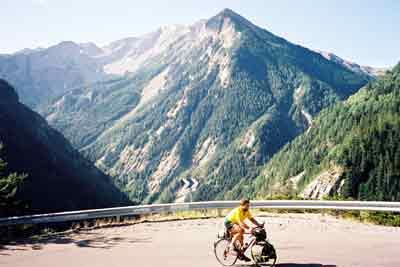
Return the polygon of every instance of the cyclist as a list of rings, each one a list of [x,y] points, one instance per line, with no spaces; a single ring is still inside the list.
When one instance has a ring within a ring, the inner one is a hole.
[[[239,259],[246,261],[252,261],[248,257],[244,255],[243,250],[243,239],[244,231],[251,228],[245,223],[246,219],[258,227],[263,225],[256,221],[252,215],[250,211],[250,199],[242,199],[239,206],[231,211],[229,213],[225,218],[224,223],[227,231],[232,238],[230,246],[230,249],[236,250],[239,254]],[[237,246],[239,241],[240,247]]]

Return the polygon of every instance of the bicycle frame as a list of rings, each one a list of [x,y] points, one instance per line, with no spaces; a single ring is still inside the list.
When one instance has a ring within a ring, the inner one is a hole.
[[[250,232],[245,232],[244,234],[245,236],[249,236],[250,242],[246,244],[245,240],[242,241],[245,243],[245,244],[243,248],[243,253],[244,253],[255,243],[256,239],[254,235]]]

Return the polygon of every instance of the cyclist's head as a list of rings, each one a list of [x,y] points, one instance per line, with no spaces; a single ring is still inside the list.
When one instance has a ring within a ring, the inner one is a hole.
[[[245,211],[249,210],[250,206],[250,200],[248,199],[242,199],[240,202],[240,206],[243,211]]]

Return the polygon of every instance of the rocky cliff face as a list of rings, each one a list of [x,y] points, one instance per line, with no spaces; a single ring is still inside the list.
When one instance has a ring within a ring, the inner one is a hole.
[[[332,53],[323,51],[316,51],[319,53],[324,57],[329,60],[333,62],[337,63],[347,68],[352,71],[356,72],[362,75],[366,75],[372,78],[376,78],[385,74],[391,68],[376,68],[368,66],[362,66],[358,64],[344,59]]]
[[[25,173],[29,175],[18,190],[16,197],[29,205],[25,212],[32,213],[38,213],[107,207],[125,205],[130,203],[126,197],[116,188],[108,176],[104,174],[81,156],[60,133],[50,127],[42,117],[19,102],[15,91],[5,80],[0,80],[0,141],[4,147],[1,153],[0,157],[8,163],[7,170],[11,172]]]

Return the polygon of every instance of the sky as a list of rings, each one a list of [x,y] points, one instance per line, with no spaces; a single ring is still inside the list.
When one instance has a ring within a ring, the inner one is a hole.
[[[343,58],[353,61],[359,64],[380,67],[394,66],[400,59],[400,0],[328,0],[324,1],[312,0],[171,0],[22,0],[1,0],[0,9],[0,53],[10,53],[26,48],[47,47],[68,40],[79,42],[93,42],[101,46],[122,38],[141,35],[155,30],[161,26],[176,24],[191,24],[201,19],[209,18],[225,8],[230,8],[256,24],[292,42],[314,49],[332,52]]]

